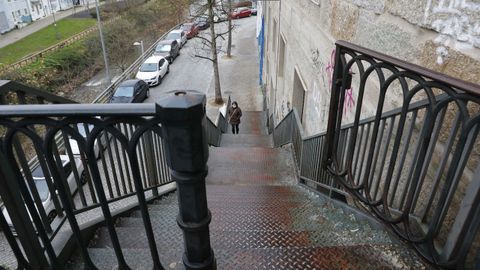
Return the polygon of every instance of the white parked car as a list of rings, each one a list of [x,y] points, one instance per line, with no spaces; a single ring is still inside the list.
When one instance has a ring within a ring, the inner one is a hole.
[[[169,64],[167,60],[162,56],[152,56],[145,60],[145,61],[139,69],[136,75],[136,78],[145,81],[149,85],[159,85],[166,74],[169,73]]]
[[[41,166],[37,166],[36,168],[32,170],[32,177],[46,213],[49,221],[52,222],[56,216],[55,206],[54,206],[51,194],[46,181],[43,170]],[[65,174],[67,178],[67,182],[72,196],[77,189],[77,183],[73,172],[72,163],[67,155],[60,155],[62,162]],[[84,169],[81,161],[79,158],[75,158],[74,165],[76,166],[80,179],[79,179],[82,185],[86,182],[86,178],[84,173]],[[2,213],[10,227],[14,226],[13,225],[7,210],[3,207]]]
[[[94,127],[93,125],[89,124],[85,125],[85,124],[78,123],[80,124],[77,124],[78,132],[85,140],[86,142],[87,138],[87,134],[91,133]],[[107,140],[106,139],[104,135],[102,134],[103,135],[98,135],[96,141],[95,139],[94,148],[95,157],[98,159],[100,156],[100,150],[102,150],[98,143],[98,137],[102,138],[100,139],[102,147],[106,147]],[[70,137],[69,136],[69,141],[73,156],[74,155],[80,155],[80,150],[78,144],[76,140]]]
[[[183,30],[179,29],[176,30],[173,30],[170,32],[169,33],[165,39],[168,40],[173,40],[173,39],[177,40],[177,41],[180,46],[182,48],[187,41],[187,37]]]

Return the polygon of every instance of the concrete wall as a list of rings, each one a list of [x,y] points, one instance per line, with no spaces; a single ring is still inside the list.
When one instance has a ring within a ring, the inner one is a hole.
[[[294,83],[294,72],[297,72],[305,89],[303,121],[307,134],[311,135],[325,130],[328,111],[333,61],[332,56],[335,41],[341,39],[459,78],[480,84],[480,2],[475,0],[290,0],[264,1],[266,51],[263,80],[266,86],[270,112],[274,111],[277,123],[291,108]],[[281,39],[285,41],[285,51],[283,75],[278,73],[279,66],[278,55]],[[348,120],[355,103],[356,95],[354,87],[351,101],[347,109]],[[390,94],[392,107],[396,106],[395,96]],[[367,104],[365,111],[373,111],[374,107]]]

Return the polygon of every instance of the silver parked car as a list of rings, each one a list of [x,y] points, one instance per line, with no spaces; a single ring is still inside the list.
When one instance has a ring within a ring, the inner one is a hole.
[[[56,215],[55,207],[53,203],[52,196],[48,187],[43,170],[41,166],[37,166],[31,173],[34,181],[36,190],[37,190],[43,206],[47,215],[49,222],[51,222],[55,219]],[[72,196],[78,188],[72,166],[76,166],[80,179],[79,179],[82,185],[86,182],[86,177],[84,173],[84,169],[82,163],[80,159],[76,158],[73,164],[67,155],[60,155],[64,171],[67,178],[68,185]],[[12,227],[13,225],[7,210],[3,207],[2,213],[6,220],[8,224]]]

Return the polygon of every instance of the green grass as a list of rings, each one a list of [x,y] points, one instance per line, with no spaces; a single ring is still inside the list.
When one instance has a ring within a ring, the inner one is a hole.
[[[53,24],[46,27],[18,41],[3,48],[0,48],[0,64],[10,64],[16,62],[24,57],[49,47],[76,34],[85,30],[90,27],[95,25],[96,21],[93,19],[76,19],[66,18],[57,22],[58,38]]]

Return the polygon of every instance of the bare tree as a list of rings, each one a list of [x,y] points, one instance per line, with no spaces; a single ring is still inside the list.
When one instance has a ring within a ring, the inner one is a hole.
[[[218,53],[222,50],[218,48],[217,40],[221,39],[225,41],[225,35],[231,35],[232,28],[231,21],[228,25],[227,29],[219,32],[215,29],[214,20],[215,12],[224,9],[217,5],[216,0],[206,0],[206,4],[197,9],[197,15],[195,16],[197,19],[203,16],[203,12],[207,12],[206,18],[210,25],[210,29],[209,33],[205,32],[202,32],[194,38],[201,40],[194,47],[194,56],[201,59],[205,59],[211,61],[214,73],[215,101],[216,104],[223,104],[223,101],[220,80],[220,76],[218,62]]]

